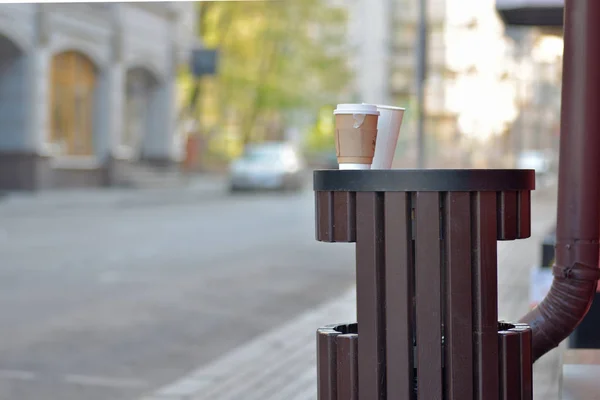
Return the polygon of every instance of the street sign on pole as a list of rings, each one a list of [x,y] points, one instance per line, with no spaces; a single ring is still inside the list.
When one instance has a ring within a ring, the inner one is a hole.
[[[535,26],[562,27],[564,16],[564,0],[496,0],[496,7],[501,17],[506,24],[518,26]]]
[[[498,8],[511,8],[534,7],[564,7],[564,0],[497,0],[496,2]]]
[[[217,49],[194,49],[192,53],[190,69],[195,77],[200,77],[208,75],[215,75],[217,72],[219,54]]]

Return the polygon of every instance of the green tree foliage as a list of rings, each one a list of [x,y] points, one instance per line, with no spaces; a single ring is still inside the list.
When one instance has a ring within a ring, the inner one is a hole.
[[[274,121],[285,124],[285,117],[288,112],[306,111],[314,114],[315,120],[322,105],[334,103],[351,79],[346,52],[346,11],[329,5],[325,0],[278,0],[257,2],[198,2],[200,35],[205,46],[209,48],[218,48],[220,52],[219,75],[202,82],[201,114],[205,129],[235,130],[242,143],[260,139],[264,134],[265,127]],[[183,72],[182,79],[188,81],[186,97],[190,98],[193,85],[189,84],[190,76]]]
[[[318,152],[332,150],[335,148],[335,135],[334,137],[335,129],[335,119],[333,114],[334,108],[333,106],[324,106],[319,111],[316,122],[307,134],[305,143],[308,149],[313,152]]]

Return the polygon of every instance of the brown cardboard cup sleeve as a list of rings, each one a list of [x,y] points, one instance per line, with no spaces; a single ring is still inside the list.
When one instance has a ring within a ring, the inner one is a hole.
[[[377,129],[357,129],[347,128],[345,129],[336,129],[336,152],[339,163],[371,164],[374,155],[377,133]]]

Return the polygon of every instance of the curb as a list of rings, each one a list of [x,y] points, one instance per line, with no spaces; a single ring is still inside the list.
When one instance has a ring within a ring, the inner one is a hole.
[[[222,176],[213,178],[196,180],[176,188],[146,188],[142,189],[124,188],[104,188],[45,191],[30,193],[10,193],[0,196],[0,213],[43,212],[64,210],[87,209],[91,208],[100,209],[123,207],[130,207],[178,203],[216,197],[224,194],[226,189],[226,180]]]

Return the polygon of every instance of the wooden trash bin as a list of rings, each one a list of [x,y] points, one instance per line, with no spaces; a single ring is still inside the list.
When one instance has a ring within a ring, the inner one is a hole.
[[[357,324],[324,327],[317,332],[318,343],[319,399],[324,400],[409,400],[532,399],[532,379],[531,329],[527,325],[498,322],[497,299],[497,241],[530,237],[530,196],[534,186],[534,172],[527,170],[324,170],[313,172],[316,204],[316,239],[323,242],[356,242]]]

